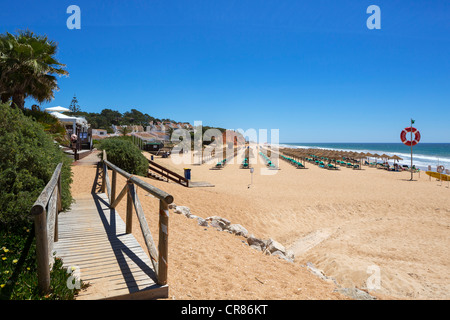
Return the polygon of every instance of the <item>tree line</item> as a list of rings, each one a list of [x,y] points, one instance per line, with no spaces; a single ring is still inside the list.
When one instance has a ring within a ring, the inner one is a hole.
[[[121,125],[139,125],[144,127],[148,126],[153,122],[154,124],[158,122],[164,123],[165,122],[175,122],[174,120],[168,119],[162,119],[156,118],[140,111],[136,109],[132,109],[123,113],[118,111],[107,108],[103,109],[100,113],[92,112],[84,112],[80,110],[73,112],[75,111],[71,108],[72,112],[67,114],[85,117],[85,118],[92,128],[99,129],[104,129],[110,131],[112,125],[120,126]]]

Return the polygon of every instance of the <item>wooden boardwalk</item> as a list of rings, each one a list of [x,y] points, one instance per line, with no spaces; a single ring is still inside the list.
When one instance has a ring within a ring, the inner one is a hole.
[[[168,297],[168,285],[163,286],[156,284],[156,275],[149,258],[132,234],[126,234],[124,222],[114,209],[109,209],[108,197],[103,193],[77,198],[70,211],[60,213],[58,219],[59,241],[54,243],[55,254],[62,259],[65,267],[70,269],[79,267],[81,280],[90,284],[88,288],[80,291],[77,299],[152,299]]]

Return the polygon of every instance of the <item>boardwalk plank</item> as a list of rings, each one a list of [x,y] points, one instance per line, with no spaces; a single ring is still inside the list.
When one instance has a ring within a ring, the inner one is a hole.
[[[132,234],[125,234],[125,224],[116,211],[108,209],[108,200],[106,194],[97,194],[90,197],[84,197],[76,200],[72,207],[71,211],[59,213],[59,241],[55,243],[55,254],[63,260],[63,266],[70,268],[74,266],[79,267],[82,281],[89,282],[90,286],[86,289],[81,291],[76,299],[148,299],[163,298],[168,296],[168,286],[161,286],[156,284],[156,275],[150,259],[147,254],[139,244]]]

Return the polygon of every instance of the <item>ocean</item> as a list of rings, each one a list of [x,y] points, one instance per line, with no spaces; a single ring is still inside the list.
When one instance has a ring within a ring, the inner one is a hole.
[[[384,153],[391,156],[396,155],[402,158],[398,163],[410,166],[411,162],[411,158],[410,147],[405,145],[402,143],[280,143],[280,147],[297,148],[309,148],[326,149],[350,151],[376,153],[380,155]],[[436,171],[438,165],[443,165],[445,168],[450,170],[450,143],[419,143],[415,146],[413,146],[413,165],[422,170],[428,170],[428,166],[431,166],[432,171]],[[390,160],[391,165],[394,160]]]

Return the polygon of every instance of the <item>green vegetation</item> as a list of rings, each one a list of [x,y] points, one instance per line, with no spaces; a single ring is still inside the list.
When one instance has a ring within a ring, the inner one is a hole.
[[[50,136],[46,134],[42,125],[26,116],[19,110],[6,104],[0,104],[0,185],[2,191],[0,195],[0,224],[19,224],[30,221],[29,212],[31,207],[51,177],[58,163],[64,162],[61,176],[62,182],[62,204],[64,209],[68,208],[72,201],[69,187],[72,180],[72,175],[70,167],[71,160],[59,149]]]
[[[68,145],[70,142],[69,138],[66,132],[65,126],[55,117],[46,112],[41,111],[37,108],[30,109],[26,109],[22,110],[25,115],[31,118],[36,121],[43,126],[45,132],[61,145]]]
[[[90,112],[86,112],[80,111],[69,113],[68,114],[85,117],[89,124],[90,123],[92,128],[99,129],[111,130],[111,125],[139,125],[144,127],[149,126],[152,121],[155,125],[157,122],[166,123],[177,123],[179,122],[169,119],[161,119],[155,118],[146,113],[145,114],[136,109],[132,109],[122,114],[118,111],[105,108],[100,113]],[[203,132],[211,128],[216,128],[222,132],[226,129],[217,127],[203,126]],[[173,129],[169,127],[167,130],[170,136]],[[73,109],[72,104],[71,104],[70,108]]]
[[[51,272],[50,293],[46,295],[40,295],[37,276],[36,252],[34,230],[32,224],[18,228],[11,232],[0,231],[0,300],[69,300],[73,299],[79,290],[75,289],[69,289],[67,285],[67,281],[71,274],[63,267],[61,259],[56,259]],[[85,283],[81,282],[81,288],[87,287]]]
[[[72,113],[76,113],[81,111],[79,104],[78,106],[78,101],[75,95],[72,100],[70,105],[69,106],[69,111],[70,109]]]
[[[99,149],[101,150],[105,150],[107,154],[107,158],[110,162],[131,174],[135,174],[143,176],[146,176],[148,169],[148,161],[137,146],[133,144],[130,137],[125,136],[123,137],[116,137],[105,139],[100,142]]]
[[[71,113],[72,115],[85,117],[89,124],[90,123],[92,128],[99,129],[103,129],[108,130],[113,125],[141,125],[145,127],[149,125],[151,121],[162,121],[151,116],[147,114],[144,114],[136,109],[132,109],[122,114],[118,111],[113,110],[109,109],[103,109],[100,113],[90,112],[84,112],[80,111]],[[168,119],[162,119],[167,121]]]
[[[0,35],[0,92],[1,102],[4,103],[12,99],[13,104],[23,110],[26,97],[31,97],[41,103],[45,101],[51,101],[54,97],[54,92],[59,89],[56,76],[68,75],[67,71],[63,69],[64,65],[56,60],[57,44],[49,39],[45,36],[37,35],[30,31],[20,31],[15,35],[8,33]]]
[[[59,148],[53,141],[52,136],[44,132],[44,126],[36,121],[32,117],[28,117],[20,110],[7,104],[0,104],[0,241],[0,299],[71,299],[76,291],[67,289],[66,283],[68,275],[62,266],[61,261],[56,261],[52,273],[51,293],[44,297],[40,296],[37,285],[36,270],[35,241],[32,218],[30,212],[32,206],[51,177],[58,163],[63,162],[61,177],[63,209],[67,209],[72,201],[70,186],[72,180],[71,161]]]

